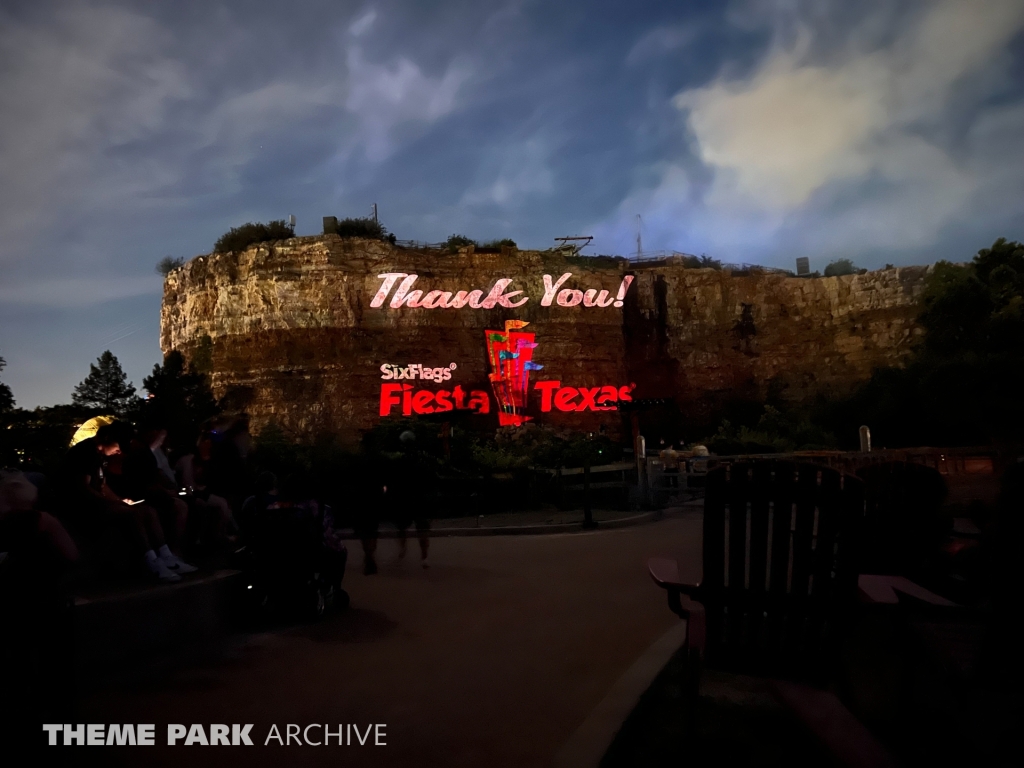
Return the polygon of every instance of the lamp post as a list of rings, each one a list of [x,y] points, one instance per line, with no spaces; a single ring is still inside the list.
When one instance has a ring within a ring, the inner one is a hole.
[[[593,434],[591,431],[587,436],[586,448],[584,453],[583,482],[583,495],[584,515],[583,528],[588,529],[596,528],[598,524],[593,518],[590,503],[590,470],[591,460],[590,453]]]

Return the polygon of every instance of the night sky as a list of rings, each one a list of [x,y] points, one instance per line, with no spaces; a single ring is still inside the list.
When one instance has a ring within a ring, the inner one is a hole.
[[[206,254],[221,233],[246,221],[297,217],[297,234],[319,234],[322,215],[363,216],[377,202],[382,222],[401,239],[439,241],[456,232],[480,239],[511,237],[522,247],[545,248],[561,235],[594,234],[593,255],[634,253],[640,213],[644,250],[668,249],[793,269],[797,256],[809,256],[813,270],[843,256],[864,267],[965,260],[1000,236],[1024,241],[1024,4],[1018,0],[903,2],[443,2],[10,2],[0,10],[0,350],[9,365],[1,375],[22,408],[65,402],[97,356],[109,347],[137,386],[160,357],[158,338],[161,279],[153,269],[160,258]]]

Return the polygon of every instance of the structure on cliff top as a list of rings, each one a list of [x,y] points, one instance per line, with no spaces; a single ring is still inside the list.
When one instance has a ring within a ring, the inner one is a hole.
[[[870,376],[873,368],[900,362],[920,330],[914,323],[927,267],[909,267],[833,278],[805,279],[776,274],[688,268],[668,262],[635,264],[623,259],[575,257],[510,248],[484,253],[467,247],[456,254],[426,249],[407,249],[384,242],[324,235],[260,244],[242,252],[200,256],[166,276],[161,319],[162,351],[180,350],[189,360],[201,349],[212,363],[211,380],[216,395],[229,397],[249,412],[256,430],[272,421],[297,436],[329,431],[355,438],[384,419],[413,415],[486,428],[529,420],[570,429],[593,430],[602,424],[615,434],[624,429],[620,401],[641,398],[671,398],[672,416],[646,414],[645,434],[678,437],[685,424],[703,424],[721,403],[734,397],[762,398],[769,390],[798,402],[820,392],[842,392]]]

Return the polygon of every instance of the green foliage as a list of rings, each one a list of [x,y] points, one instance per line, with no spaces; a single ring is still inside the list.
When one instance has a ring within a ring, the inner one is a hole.
[[[842,258],[832,262],[825,267],[824,274],[825,277],[830,277],[857,274],[859,271],[850,259]]]
[[[393,234],[389,233],[382,223],[372,218],[348,218],[339,220],[335,231],[341,238],[356,238],[375,239],[394,243],[396,238]]]
[[[1024,245],[999,239],[989,248],[981,250],[969,265],[938,262],[926,279],[922,311],[917,319],[926,332],[905,367],[880,369],[850,398],[822,406],[821,421],[851,442],[860,423],[871,427],[874,445],[892,447],[915,445],[969,445],[995,442],[1024,443],[1024,297]]]
[[[187,365],[182,354],[175,350],[166,355],[163,365],[155,365],[152,374],[143,380],[143,386],[151,396],[145,401],[142,416],[155,416],[165,422],[173,444],[184,447],[194,445],[201,423],[218,414],[220,410],[211,392],[207,376],[192,366]]]
[[[180,257],[178,258],[174,258],[170,256],[166,256],[157,263],[156,268],[157,273],[161,274],[165,278],[174,270],[184,265],[185,259]]]
[[[483,242],[478,246],[480,250],[501,250],[502,247],[517,248],[517,245],[515,241],[509,238],[504,238]]]
[[[214,253],[239,252],[245,250],[250,245],[263,242],[287,239],[295,236],[293,226],[282,220],[275,220],[267,223],[250,222],[238,227],[233,228],[217,240],[214,249]]]
[[[712,258],[705,253],[700,256],[687,255],[682,258],[682,266],[686,268],[697,269],[695,268],[721,270],[721,261]]]
[[[728,419],[722,422],[716,434],[701,442],[718,455],[777,453],[830,448],[836,447],[836,441],[833,435],[825,431],[809,417],[806,411],[798,411],[770,405],[765,405],[755,425],[733,425]]]
[[[8,385],[0,382],[0,414],[13,410],[15,406],[15,402],[13,394]],[[3,357],[0,357],[0,373],[6,366],[6,362]]]
[[[460,248],[472,245],[473,246],[477,245],[476,241],[459,234],[452,234],[447,239],[443,245],[452,253],[456,253]]]
[[[567,264],[576,265],[590,268],[603,269],[620,270],[624,262],[629,261],[620,256],[602,255],[574,255],[570,256],[561,256],[560,260]]]
[[[478,470],[493,472],[503,472],[531,467],[547,468],[570,467],[581,467],[588,461],[592,464],[601,464],[617,461],[621,456],[621,447],[601,434],[576,432],[561,434],[551,429],[530,424],[518,428],[500,430],[492,437],[478,439],[472,446],[471,457]]]
[[[108,349],[97,360],[97,364],[90,364],[90,374],[75,387],[71,400],[76,406],[122,417],[132,412],[137,406],[138,400],[134,386],[129,382],[116,357]]]

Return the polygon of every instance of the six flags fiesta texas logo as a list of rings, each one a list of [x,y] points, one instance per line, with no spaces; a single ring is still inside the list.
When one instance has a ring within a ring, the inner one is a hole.
[[[528,322],[510,319],[503,330],[485,330],[486,346],[491,369],[489,380],[497,403],[500,426],[518,426],[534,418],[525,414],[528,400],[530,371],[539,371],[544,367],[531,359],[538,344],[533,333],[522,332]],[[451,390],[415,390],[411,384],[384,383],[381,387],[379,414],[383,417],[391,415],[394,408],[399,405],[403,416],[428,414],[457,410],[470,410],[482,414],[490,413],[491,399],[486,391],[472,390],[468,392],[458,385]],[[540,393],[540,412],[550,412],[553,408],[563,412],[600,411],[617,411],[617,401],[632,401],[631,393],[635,386],[562,387],[559,380],[536,381],[533,388]],[[441,382],[448,380],[456,366],[453,362],[449,367],[432,369],[416,364],[402,367],[386,364],[380,367],[384,381],[407,378]]]

